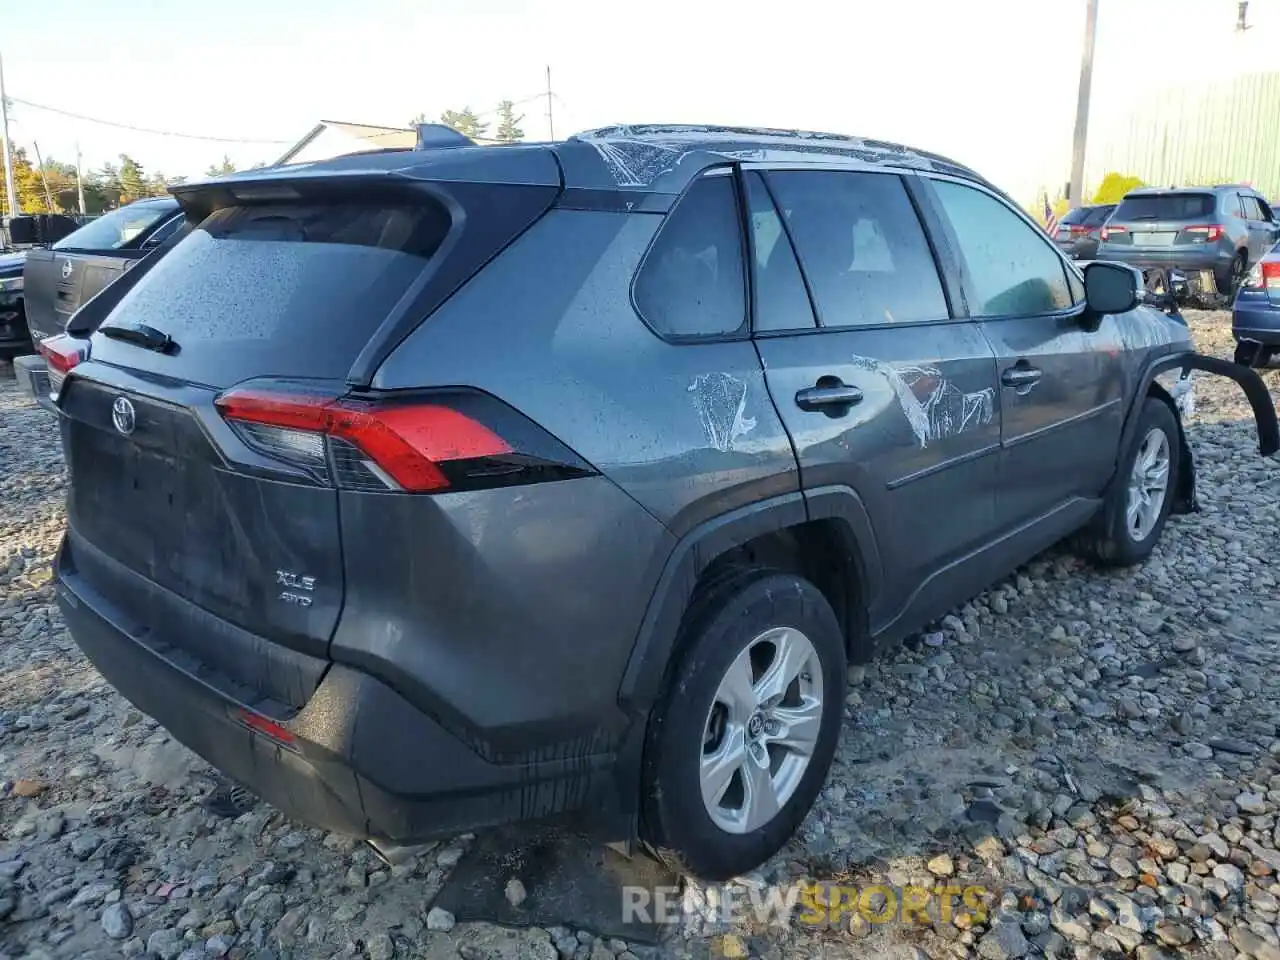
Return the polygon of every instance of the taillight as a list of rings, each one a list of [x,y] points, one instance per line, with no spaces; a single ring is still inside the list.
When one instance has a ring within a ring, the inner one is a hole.
[[[42,340],[38,346],[39,354],[45,358],[49,372],[51,399],[55,401],[67,374],[76,366],[85,361],[89,355],[89,341],[73,337],[66,334],[60,334]]]
[[[1268,261],[1257,265],[1251,272],[1245,285],[1259,289],[1265,289],[1269,291],[1280,292],[1280,261]]]
[[[426,493],[584,476],[593,471],[569,450],[501,402],[486,395],[458,390],[424,399],[361,400],[247,385],[226,391],[215,400],[216,408],[247,445],[271,457],[305,468],[318,479],[345,489]]]
[[[39,353],[44,356],[50,367],[65,375],[87,357],[88,342],[62,334],[43,339],[39,345]]]
[[[1087,235],[1090,229],[1086,226],[1072,224],[1068,226],[1069,233],[1073,236]]]
[[[1103,226],[1100,232],[1100,236],[1101,240],[1106,241],[1123,234],[1127,234],[1127,229],[1122,226]]]
[[[1220,225],[1195,225],[1184,228],[1184,233],[1188,234],[1191,242],[1210,242],[1218,240],[1224,235],[1224,228]]]

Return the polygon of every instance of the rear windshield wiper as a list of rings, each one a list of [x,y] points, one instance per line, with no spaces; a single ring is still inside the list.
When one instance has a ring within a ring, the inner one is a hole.
[[[126,342],[161,353],[175,353],[179,346],[168,334],[147,325],[129,322],[118,322],[99,327],[99,332],[109,338]]]

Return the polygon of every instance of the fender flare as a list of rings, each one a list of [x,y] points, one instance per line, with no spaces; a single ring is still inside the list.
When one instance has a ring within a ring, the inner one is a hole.
[[[1154,359],[1144,367],[1130,398],[1116,455],[1115,469],[1108,485],[1108,493],[1121,478],[1119,474],[1120,460],[1133,442],[1142,401],[1155,390],[1161,399],[1172,404],[1172,400],[1154,379],[1159,375],[1172,370],[1181,370],[1184,375],[1193,369],[1232,379],[1242,388],[1253,410],[1261,456],[1270,456],[1280,450],[1280,428],[1269,391],[1259,375],[1253,370],[1222,359],[1203,355],[1192,351],[1181,351]],[[1199,509],[1196,501],[1194,462],[1181,420],[1178,416],[1179,439],[1184,457],[1185,467],[1178,496],[1177,512],[1194,512]]]
[[[859,496],[848,487],[830,487],[805,494],[798,491],[744,506],[699,524],[679,539],[668,554],[648,604],[619,687],[619,704],[631,714],[646,714],[659,695],[684,614],[702,572],[722,554],[753,539],[814,520],[838,520],[840,535],[851,552],[862,584],[864,616],[881,581],[880,560],[868,514]]]
[[[1142,399],[1146,396],[1156,375],[1179,368],[1184,374],[1193,369],[1232,379],[1241,387],[1253,411],[1261,456],[1268,457],[1280,450],[1280,427],[1275,406],[1267,387],[1257,372],[1252,369],[1221,358],[1207,356],[1193,351],[1184,351],[1157,358],[1147,364],[1131,397],[1119,449],[1126,450],[1136,430],[1137,412]]]

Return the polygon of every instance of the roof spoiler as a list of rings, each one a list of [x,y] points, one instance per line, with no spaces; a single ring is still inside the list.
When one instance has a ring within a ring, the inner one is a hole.
[[[418,150],[461,147],[476,146],[476,142],[454,129],[443,124],[433,123],[416,123],[417,139],[414,149]]]

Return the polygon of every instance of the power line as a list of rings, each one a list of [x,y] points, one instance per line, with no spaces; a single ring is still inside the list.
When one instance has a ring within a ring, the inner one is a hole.
[[[546,97],[545,91],[540,93],[511,102],[512,107],[523,105]],[[487,116],[498,112],[503,109],[504,104],[500,103],[499,105],[474,115],[478,118]]]
[[[182,132],[149,128],[97,118],[30,101],[15,97],[8,97],[10,102],[90,123],[148,134],[210,142],[241,144],[275,144],[288,145],[295,141],[272,139],[238,138],[201,135]]]

